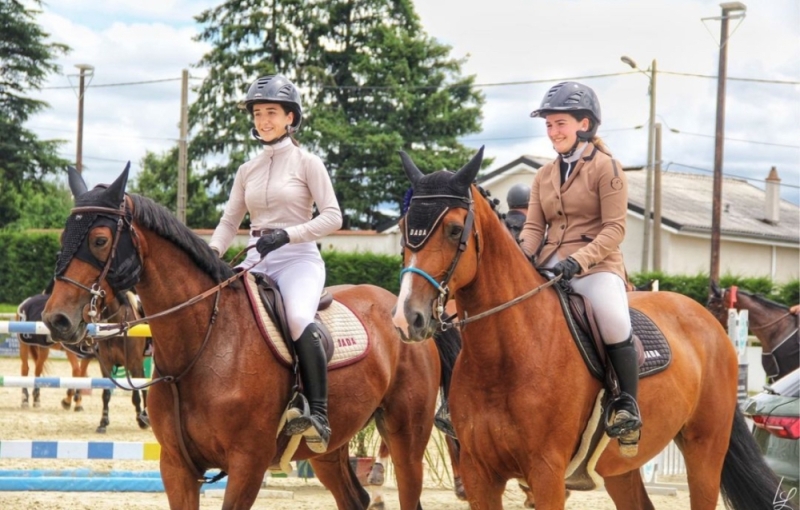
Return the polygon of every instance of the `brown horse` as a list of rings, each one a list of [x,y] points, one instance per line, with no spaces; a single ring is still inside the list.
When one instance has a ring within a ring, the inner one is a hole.
[[[715,281],[712,285],[712,293],[709,298],[707,307],[723,326],[727,328],[729,309],[748,310],[749,329],[759,340],[762,346],[762,364],[768,379],[768,383],[772,383],[800,366],[800,334],[798,330],[800,323],[800,317],[790,313],[788,307],[757,294],[750,293],[735,286],[721,290]]]
[[[34,377],[41,377],[45,372],[51,349],[64,351],[71,366],[72,377],[86,377],[88,362],[81,359],[72,351],[64,348],[62,344],[53,341],[49,335],[19,334],[19,354],[21,362],[21,376],[26,377],[30,374],[30,359],[34,361]],[[41,321],[41,313],[50,294],[38,294],[25,299],[17,308],[15,321]],[[78,412],[83,411],[81,390],[68,389],[65,397],[61,402],[62,408],[70,411],[74,400],[74,410]],[[21,407],[25,408],[29,407],[30,396],[27,388],[22,388],[22,396]],[[34,388],[32,394],[34,408],[40,407],[40,388]]]
[[[57,265],[58,280],[43,316],[54,337],[63,342],[79,341],[91,316],[104,298],[135,285],[148,319],[154,341],[154,382],[147,399],[152,428],[161,446],[160,470],[171,509],[197,509],[204,472],[218,467],[229,475],[222,508],[228,510],[250,509],[261,487],[265,471],[282,453],[288,439],[278,426],[292,394],[294,377],[267,346],[251,313],[245,286],[199,237],[176,219],[167,209],[144,197],[125,194],[128,168],[106,190],[98,187],[88,192],[80,176],[71,169],[70,182],[76,203],[63,233],[61,257]],[[366,284],[332,289],[333,298],[357,316],[371,341],[360,360],[330,372],[329,413],[332,431],[328,452],[316,456],[302,441],[293,459],[309,459],[319,480],[330,490],[339,509],[365,509],[370,496],[358,482],[348,460],[348,441],[373,416],[378,430],[389,447],[395,465],[401,508],[408,510],[420,508],[424,453],[432,427],[441,368],[433,341],[413,345],[402,343],[391,321],[391,309],[397,299],[391,292]]]
[[[395,322],[409,341],[421,340],[438,326],[443,302],[454,296],[462,326],[462,348],[451,379],[450,402],[452,420],[462,448],[461,470],[468,499],[473,509],[490,510],[502,508],[502,496],[509,478],[523,479],[531,488],[539,510],[564,510],[565,501],[565,476],[603,385],[589,373],[574,343],[557,296],[547,279],[533,268],[478,188],[472,185],[482,162],[482,150],[456,174],[444,170],[425,176],[403,152],[403,166],[415,190],[404,228],[404,268]],[[649,317],[668,341],[673,357],[666,369],[642,380],[639,396],[644,425],[636,457],[622,457],[617,441],[609,442],[597,461],[596,472],[603,477],[607,491],[619,509],[653,510],[638,469],[674,440],[682,451],[687,467],[692,510],[714,510],[721,490],[731,509],[744,510],[772,508],[779,482],[765,464],[737,405],[737,357],[732,345],[714,317],[696,302],[680,294],[638,292],[629,294],[630,306]],[[528,293],[527,299],[513,301]]]

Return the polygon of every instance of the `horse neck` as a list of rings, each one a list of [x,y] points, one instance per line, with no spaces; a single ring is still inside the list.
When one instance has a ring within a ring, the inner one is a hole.
[[[795,316],[788,314],[788,310],[777,307],[771,307],[749,295],[739,292],[737,299],[737,309],[748,309],[748,326],[750,330],[759,340],[762,344],[762,349],[766,352],[770,351],[782,340],[791,333],[792,329],[798,329],[798,320]]]
[[[148,255],[144,257],[142,274],[136,289],[147,317],[180,305],[201,294],[216,285],[212,278],[195,265],[185,252],[167,240],[141,227],[138,234],[143,237]],[[163,372],[172,375],[181,370],[194,356],[201,345],[211,324],[211,320],[216,294],[212,294],[203,300],[158,318],[148,320],[158,358],[158,364]],[[226,299],[230,299],[242,293],[226,292]],[[220,325],[222,313],[216,316],[216,328]]]
[[[490,315],[468,325],[463,332],[465,339],[462,352],[468,356],[473,355],[483,363],[493,359],[500,363],[536,349],[537,357],[547,357],[545,351],[559,345],[555,338],[563,333],[569,334],[556,294],[551,288],[545,288],[540,292],[496,314]],[[466,311],[470,317],[510,301],[546,283],[546,279],[534,269],[500,221],[493,221],[494,213],[489,210],[490,217],[482,211],[476,215],[476,224],[481,238],[481,252],[475,276],[471,284],[459,290],[455,297],[461,316]],[[519,327],[509,327],[510,323]],[[470,342],[473,337],[476,341]]]

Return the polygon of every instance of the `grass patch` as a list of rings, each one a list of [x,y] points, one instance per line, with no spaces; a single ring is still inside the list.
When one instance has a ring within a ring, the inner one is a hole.
[[[15,313],[18,305],[12,304],[6,304],[0,303],[0,313]]]

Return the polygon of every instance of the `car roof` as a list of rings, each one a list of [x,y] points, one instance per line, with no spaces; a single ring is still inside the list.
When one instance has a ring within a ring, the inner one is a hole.
[[[800,367],[792,372],[789,373],[779,379],[769,387],[772,393],[788,397],[800,397]]]

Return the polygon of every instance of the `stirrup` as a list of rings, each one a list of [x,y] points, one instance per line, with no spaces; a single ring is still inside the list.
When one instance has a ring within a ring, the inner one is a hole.
[[[448,407],[446,402],[443,402],[439,409],[436,413],[434,419],[434,424],[437,429],[444,434],[453,438],[453,439],[457,439],[456,433],[452,424]]]
[[[283,430],[284,434],[290,436],[302,434],[310,425],[310,406],[305,396],[298,392],[288,406],[284,416],[286,420]]]
[[[638,404],[634,398],[628,393],[622,392],[619,396],[610,402],[606,408],[604,417],[606,433],[612,438],[619,438],[639,431],[642,426]]]
[[[321,415],[312,415],[308,420],[308,426],[302,434],[308,447],[312,452],[320,454],[324,453],[328,450],[328,445],[331,433],[327,418]],[[305,421],[305,418],[301,418],[295,421]]]

